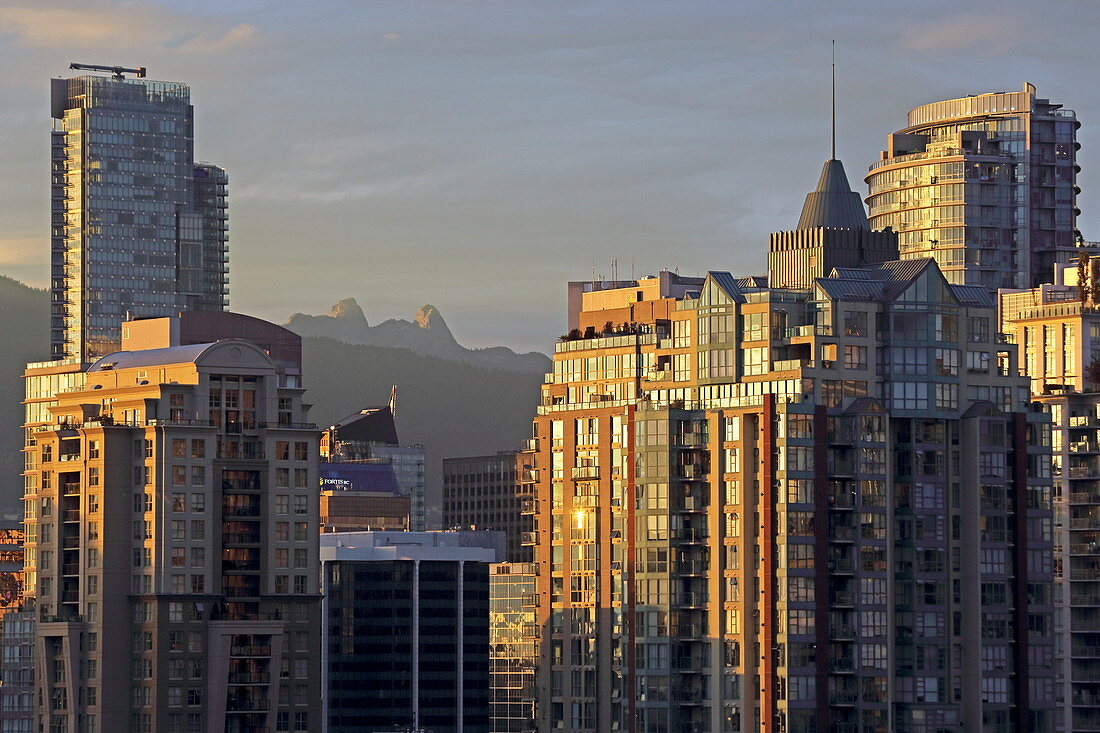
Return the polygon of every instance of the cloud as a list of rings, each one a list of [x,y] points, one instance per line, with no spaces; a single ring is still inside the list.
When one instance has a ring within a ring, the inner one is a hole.
[[[228,51],[251,43],[260,35],[257,27],[248,23],[239,23],[221,34],[203,32],[177,47],[177,50],[183,53],[216,53]]]
[[[1023,17],[1014,14],[962,13],[925,24],[920,24],[903,31],[901,38],[901,46],[915,51],[930,52],[948,52],[964,50],[984,50],[987,54],[996,55],[1007,54],[1018,48],[1024,43],[1033,43],[1035,39],[1034,29],[1026,28]]]
[[[0,25],[3,35],[13,36],[23,45],[39,47],[54,48],[76,45],[91,45],[111,43],[141,33],[146,40],[167,38],[165,32],[158,29],[158,24],[149,22],[145,12],[135,9],[126,12],[95,10],[76,7],[60,8],[48,8],[37,6],[16,6],[0,8]]]
[[[240,22],[226,29],[214,19],[183,15],[163,7],[147,4],[107,5],[89,8],[90,3],[70,4],[60,7],[18,5],[0,8],[0,35],[14,38],[21,46],[55,50],[83,48],[101,50],[105,48],[152,49],[183,54],[216,53],[228,51],[253,42],[261,33],[252,23]]]

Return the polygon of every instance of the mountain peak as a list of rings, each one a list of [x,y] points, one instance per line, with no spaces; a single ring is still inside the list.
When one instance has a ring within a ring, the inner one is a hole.
[[[420,328],[430,330],[436,330],[449,332],[448,326],[439,311],[433,305],[427,304],[419,309],[414,319],[414,324]]]
[[[363,325],[367,325],[367,320],[363,311],[355,298],[346,298],[337,302],[329,311],[328,316],[337,319],[353,321],[361,321]]]

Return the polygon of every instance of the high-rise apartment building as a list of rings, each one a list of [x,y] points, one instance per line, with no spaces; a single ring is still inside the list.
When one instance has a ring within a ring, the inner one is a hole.
[[[768,287],[794,275],[772,270],[765,280],[714,272],[688,292],[633,286],[580,293],[575,329],[583,335],[559,342],[535,423],[539,478],[534,537],[541,642],[537,708],[539,730],[663,732],[670,733],[970,730],[992,731],[1051,730],[1055,705],[1049,422],[1030,407],[1026,379],[1019,376],[1014,347],[998,341],[994,303],[984,288],[947,283],[933,259],[834,267],[803,288]]]
[[[1073,111],[1036,96],[1035,86],[1024,84],[1021,91],[988,93],[926,104],[909,111],[906,127],[889,136],[887,148],[866,176],[871,229],[893,228],[898,234],[902,258],[934,257],[951,283],[979,285],[991,291],[1001,288],[1028,288],[1051,280],[1055,262],[1066,262],[1073,256],[1080,236],[1076,227],[1077,128],[1079,124]]]
[[[1086,731],[1100,729],[1100,260],[1085,259],[1081,266],[1057,267],[1055,283],[1026,291],[1001,293],[1002,331],[1020,347],[1020,360],[1031,380],[1033,399],[1051,415],[1054,483],[1055,594],[1061,609],[1056,631],[1061,669],[1061,731]]]
[[[528,448],[523,450],[504,451],[493,455],[447,458],[443,462],[443,527],[449,529],[477,529],[503,531],[507,537],[507,562],[512,563],[525,563],[531,560],[530,546],[523,544],[523,537],[533,529],[535,473],[533,469],[534,449]]]
[[[50,363],[28,369],[28,412],[39,420],[29,426],[25,481],[26,601],[36,617],[35,698],[39,701],[38,724],[44,730],[216,731],[315,730],[320,723],[320,613],[317,503],[319,430],[308,423],[300,381],[300,342],[285,329],[237,314],[195,314],[196,320],[171,318],[122,324],[123,335],[147,348],[109,354],[87,367],[79,381]],[[201,333],[216,333],[215,315],[226,330],[254,333],[265,345],[235,338],[180,344]],[[58,378],[74,386],[66,392],[54,387],[34,391]]]
[[[340,532],[321,535],[321,553],[324,600],[323,664],[326,732],[335,733],[394,730],[422,730],[437,733],[489,733],[489,567],[503,556],[503,534],[494,532]]]
[[[169,316],[183,309],[224,309],[228,290],[227,278],[226,171],[209,164],[195,164],[193,148],[193,111],[187,84],[112,76],[87,75],[52,79],[51,112],[55,122],[52,134],[51,337],[53,358],[89,362],[119,349],[121,323],[131,317]]]

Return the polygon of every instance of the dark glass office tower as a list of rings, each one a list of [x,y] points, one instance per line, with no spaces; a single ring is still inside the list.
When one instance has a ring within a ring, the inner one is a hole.
[[[504,534],[492,532],[340,532],[321,535],[324,602],[323,659],[327,731],[334,733],[410,729],[444,733],[490,733],[489,674],[489,566],[503,555]]]
[[[168,316],[185,309],[224,309],[226,292],[225,173],[212,165],[195,166],[193,148],[193,111],[187,84],[127,78],[119,76],[89,75],[52,80],[51,112],[55,122],[52,137],[52,221],[51,280],[52,302],[51,338],[54,357],[89,361],[119,349],[121,322],[128,317]]]

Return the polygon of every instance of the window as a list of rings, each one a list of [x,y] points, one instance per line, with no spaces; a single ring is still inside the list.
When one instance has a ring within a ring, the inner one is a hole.
[[[196,513],[205,513],[205,494],[196,493],[191,494],[192,511]]]
[[[289,495],[275,495],[275,508],[274,510],[276,514],[289,514]]]
[[[309,460],[309,443],[307,442],[297,441],[299,442],[295,442],[295,454],[294,456],[295,460],[302,461]]]
[[[182,493],[172,493],[171,495],[172,511],[177,512],[186,512],[187,510],[186,494]]]
[[[275,522],[275,541],[285,541],[289,540],[289,522]]]
[[[191,458],[205,458],[205,440],[201,439],[191,439]]]
[[[844,348],[844,367],[848,369],[867,369],[867,346],[860,346],[846,345]]]
[[[308,514],[308,497],[300,495],[294,497],[294,513],[301,515]]]
[[[290,443],[287,441],[276,441],[275,448],[275,460],[290,460],[290,451],[289,447]]]
[[[743,374],[747,376],[764,374],[767,370],[768,354],[768,348],[764,347],[758,348],[747,348],[742,350],[743,358]]]
[[[191,486],[201,486],[205,485],[205,466],[191,466]]]
[[[187,485],[187,470],[186,466],[176,465],[171,466],[171,480],[173,485],[182,486]]]
[[[893,382],[891,386],[892,390],[892,400],[894,409],[905,410],[923,410],[928,409],[928,384],[915,382]]]
[[[173,438],[171,441],[171,454],[173,458],[185,458],[187,451],[187,442],[185,439]]]

